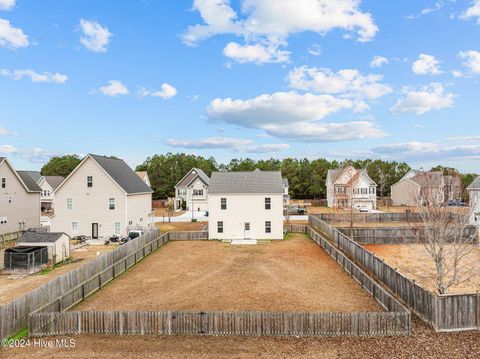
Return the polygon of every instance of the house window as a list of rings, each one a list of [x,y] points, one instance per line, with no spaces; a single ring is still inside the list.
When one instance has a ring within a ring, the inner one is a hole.
[[[1,188],[6,188],[6,178],[2,178],[1,181]]]
[[[193,192],[193,196],[203,196],[203,189],[194,189]]]
[[[75,221],[71,223],[72,233],[72,234],[77,235],[78,235],[78,222]]]
[[[121,229],[121,223],[119,222],[115,222],[114,230],[115,235],[120,235]]]
[[[133,221],[129,221],[129,225],[132,225],[133,223]]]
[[[361,194],[363,195],[368,193],[368,192],[367,188],[361,188]]]
[[[271,233],[271,221],[266,221],[265,224],[265,233]]]
[[[265,198],[265,210],[270,210],[271,208],[271,198]]]
[[[227,208],[227,199],[225,198],[221,198],[221,210],[226,210]]]
[[[115,210],[115,198],[109,198],[109,209],[111,210]]]
[[[217,233],[223,233],[223,221],[218,221],[217,224]]]
[[[177,190],[178,196],[184,196],[186,193],[186,189],[179,189]]]
[[[376,188],[374,187],[370,187],[369,192],[371,194],[375,194],[376,192]]]
[[[88,188],[93,187],[93,176],[87,176],[87,186]]]
[[[73,208],[73,202],[72,198],[67,198],[66,202],[67,200],[66,206],[68,210],[74,209]]]

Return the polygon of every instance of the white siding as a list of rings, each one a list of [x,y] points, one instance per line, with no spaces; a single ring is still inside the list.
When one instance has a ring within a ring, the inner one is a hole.
[[[471,209],[471,217],[470,221],[472,225],[476,225],[480,224],[480,190],[470,190],[469,193],[469,201]]]
[[[87,158],[83,163],[63,185],[57,189],[54,195],[55,214],[52,218],[52,232],[64,232],[71,236],[76,235],[72,231],[72,222],[78,222],[78,234],[88,236],[92,236],[92,223],[98,223],[98,231],[100,237],[107,237],[113,235],[115,230],[115,222],[121,222],[122,235],[126,235],[126,197],[125,193],[91,158]],[[109,210],[109,198],[115,198],[115,210]],[[69,211],[66,206],[67,198],[72,198],[73,208]],[[87,187],[87,176],[93,176],[93,187]]]
[[[147,226],[149,223],[149,216],[152,211],[152,196],[149,192],[148,194],[144,194],[132,195],[127,196],[127,225],[131,225],[138,226]]]
[[[29,193],[25,188],[16,175],[12,168],[5,161],[0,164],[0,178],[6,178],[6,188],[0,188],[0,219],[7,218],[7,223],[0,224],[0,234],[8,233],[30,228],[40,227],[40,193]]]
[[[208,210],[208,187],[204,183],[204,182],[197,178],[187,189],[186,202],[186,206],[187,210],[191,211],[193,206],[193,211],[204,211]],[[193,194],[194,190],[203,190],[203,196],[194,196]],[[192,201],[193,198],[193,203]]]
[[[245,239],[244,225],[246,222],[250,223],[250,239],[283,239],[283,194],[209,194],[208,202],[209,212],[209,238],[214,239]],[[271,210],[265,210],[265,197],[271,198]],[[221,198],[227,198],[227,210],[221,210]],[[265,233],[265,221],[271,221],[271,233]],[[223,221],[223,233],[217,233],[217,222]]]

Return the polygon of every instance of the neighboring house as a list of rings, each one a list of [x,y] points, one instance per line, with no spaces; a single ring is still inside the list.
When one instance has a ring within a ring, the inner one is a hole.
[[[42,176],[40,172],[38,171],[21,171],[28,175],[38,184],[38,183]]]
[[[147,186],[151,188],[151,183],[149,178],[148,173],[147,171],[136,171],[136,174],[144,181]]]
[[[53,193],[56,188],[62,183],[65,178],[61,176],[42,176],[37,183],[40,187],[42,191],[41,198],[41,206],[42,212],[50,211],[53,210]]]
[[[0,235],[27,229],[40,227],[40,199],[41,189],[25,171],[16,171],[6,158],[0,156]]]
[[[377,208],[376,183],[370,178],[365,170],[358,170],[351,166],[340,169],[332,169],[328,171],[326,183],[327,191],[327,199],[328,207],[335,208],[353,208],[359,210],[374,210]]]
[[[70,257],[70,237],[64,233],[53,233],[51,232],[47,233],[25,232],[20,239],[17,240],[17,246],[26,246],[43,247],[47,247],[48,255],[48,261],[55,264],[64,261]]]
[[[208,198],[209,218],[209,238],[224,240],[263,239],[283,239],[283,204],[284,188],[281,172],[265,172],[258,170],[251,172],[214,172],[211,178]]]
[[[129,226],[140,226],[145,227],[150,224],[152,209],[152,191],[123,160],[88,154],[75,169],[54,191],[54,200],[55,212],[51,219],[52,232],[64,232],[71,236],[84,235],[94,239],[116,235],[122,236],[127,234]]]
[[[284,178],[282,179],[283,183],[283,187],[284,191],[283,200],[284,211],[288,211],[289,202],[290,198],[289,193],[289,182],[287,178]]]
[[[471,224],[480,224],[480,175],[467,187],[467,189],[469,196],[469,203],[471,210],[471,218],[470,220]]]
[[[460,198],[461,190],[461,183],[459,177],[446,176],[440,171],[425,171],[411,170],[398,182],[392,185],[391,192],[392,202],[394,206],[412,206],[423,205],[430,202],[437,204],[443,204],[451,200]]]
[[[200,168],[193,168],[176,184],[175,189],[174,210],[178,211],[184,208],[188,211],[192,210],[197,211],[208,211],[208,196],[210,179]]]

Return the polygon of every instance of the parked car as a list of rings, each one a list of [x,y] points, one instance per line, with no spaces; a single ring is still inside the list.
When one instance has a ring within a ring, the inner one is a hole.
[[[465,207],[466,205],[466,203],[461,200],[455,199],[453,200],[449,200],[448,202],[448,206],[461,207]]]

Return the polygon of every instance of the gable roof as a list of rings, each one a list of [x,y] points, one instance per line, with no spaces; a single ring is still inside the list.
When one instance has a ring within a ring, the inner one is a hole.
[[[144,181],[122,160],[108,157],[90,154],[89,156],[123,189],[128,194],[153,193],[152,189],[146,185]]]
[[[63,182],[65,178],[62,176],[43,176],[44,180],[50,185],[50,187],[54,190]]]
[[[343,169],[329,169],[327,173],[327,180],[329,177],[333,185],[336,181],[343,171]]]
[[[283,184],[286,188],[287,186],[288,188],[289,184],[288,178],[284,177],[283,179],[282,177]]]
[[[337,169],[329,169],[327,173],[327,179],[330,178],[333,185],[335,185],[337,181],[342,175],[353,168],[352,175],[349,177],[345,178],[345,182],[337,184],[338,185],[355,186],[362,175],[366,177],[372,184],[376,185],[376,183],[370,178],[366,169],[362,169],[358,170],[351,166],[346,166],[348,167]]]
[[[61,232],[56,233],[52,232],[42,233],[32,232],[28,232],[27,230],[17,242],[18,243],[27,243],[46,242],[53,243],[55,242],[62,237],[65,233]]]
[[[37,184],[38,182],[41,178],[42,177],[39,171],[21,171],[27,173]]]
[[[34,180],[28,173],[30,171],[16,171],[21,180],[29,192],[42,192],[41,188],[38,185]]]
[[[175,187],[185,187],[189,185],[197,176],[201,178],[205,183],[208,186],[210,183],[210,178],[206,175],[204,171],[198,168],[192,168],[177,184]]]
[[[209,194],[238,193],[248,194],[249,193],[259,193],[284,194],[283,183],[281,172],[277,171],[264,171],[257,170],[249,172],[216,172],[212,173],[209,191]]]
[[[423,187],[439,187],[445,185],[443,173],[439,171],[431,171],[429,172],[419,172],[414,176],[409,179]]]
[[[148,176],[148,175],[147,171],[136,171],[136,173],[144,182],[145,180]]]
[[[479,176],[466,188],[469,190],[473,190],[480,189],[480,176]]]

